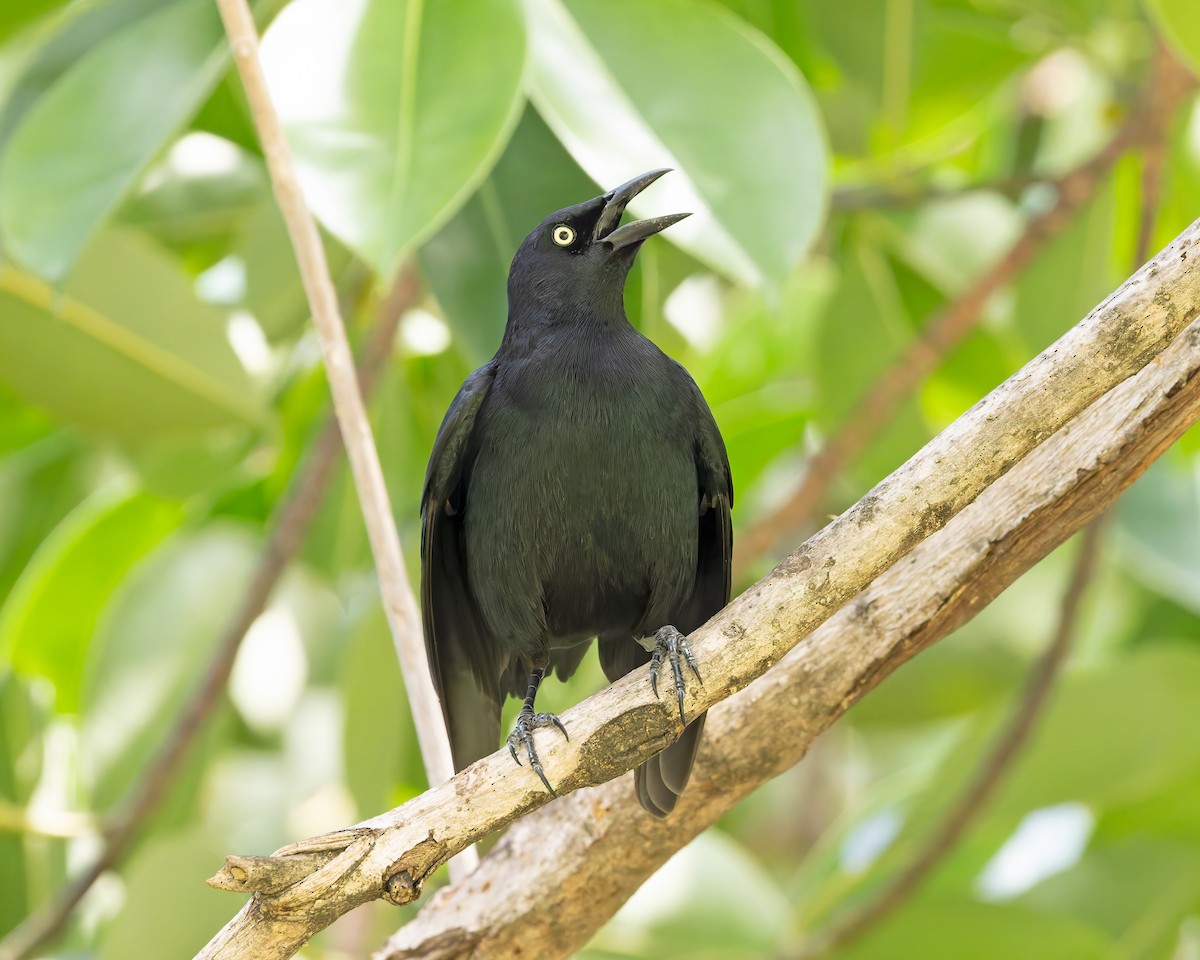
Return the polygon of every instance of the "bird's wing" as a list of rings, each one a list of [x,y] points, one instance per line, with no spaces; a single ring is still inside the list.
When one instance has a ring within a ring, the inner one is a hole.
[[[693,632],[727,604],[731,589],[732,533],[731,513],[734,497],[731,472],[724,443],[714,419],[698,388],[693,385],[699,425],[694,448],[699,492],[699,528],[697,573],[693,591],[675,626],[685,633]]]
[[[497,363],[493,361],[475,371],[463,385],[446,414],[432,449],[421,503],[422,523],[421,557],[422,561],[421,600],[425,640],[432,678],[443,708],[456,771],[498,748],[502,694],[498,687],[501,653],[486,629],[468,582],[463,523],[470,469],[469,447],[476,419],[496,375]]]
[[[696,576],[691,594],[675,618],[674,626],[687,635],[696,630],[727,604],[731,587],[732,535],[731,512],[733,501],[732,478],[724,443],[711,412],[699,390],[689,378],[695,405],[695,421],[698,425],[694,448],[698,487],[698,547]],[[688,724],[675,742],[636,770],[635,789],[644,809],[660,817],[670,814],[687,783],[702,737],[705,715],[701,714]]]

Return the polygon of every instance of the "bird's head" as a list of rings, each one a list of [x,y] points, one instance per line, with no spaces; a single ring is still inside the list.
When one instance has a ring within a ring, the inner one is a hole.
[[[557,211],[541,222],[524,240],[513,259],[508,282],[510,311],[556,305],[575,306],[621,307],[625,280],[637,252],[645,240],[691,214],[682,213],[619,224],[628,202],[669,170],[657,168],[598,197]]]

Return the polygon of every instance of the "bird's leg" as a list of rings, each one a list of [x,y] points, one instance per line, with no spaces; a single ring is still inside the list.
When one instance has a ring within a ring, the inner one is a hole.
[[[521,765],[517,750],[518,743],[524,747],[532,769],[536,773],[552,796],[558,796],[545,776],[534,744],[533,731],[539,727],[554,726],[569,740],[566,729],[557,716],[551,713],[535,713],[535,702],[536,694],[545,673],[545,666],[535,666],[531,671],[526,697],[514,729],[507,739],[507,746],[514,760]]]
[[[658,629],[653,638],[650,677],[653,693],[658,696],[658,679],[664,656],[671,666],[681,722],[686,723],[684,704],[685,684],[682,671],[681,660],[686,663],[699,682],[703,683],[696,661],[692,653],[686,636],[669,624]]]

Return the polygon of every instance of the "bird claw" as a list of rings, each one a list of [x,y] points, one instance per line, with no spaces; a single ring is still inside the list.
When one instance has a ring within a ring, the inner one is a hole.
[[[650,676],[652,690],[658,698],[658,679],[662,664],[665,656],[672,670],[680,718],[686,724],[684,705],[685,684],[682,671],[681,660],[686,663],[699,682],[703,685],[703,681],[686,636],[670,625],[659,628],[655,635],[655,646],[651,657]]]
[[[540,727],[556,727],[569,742],[569,736],[565,727],[558,717],[551,713],[537,713],[522,711],[512,732],[508,737],[506,742],[510,753],[517,764],[522,765],[517,750],[518,744],[522,745],[526,752],[532,769],[538,776],[551,796],[558,796],[545,775],[534,744],[533,731]]]

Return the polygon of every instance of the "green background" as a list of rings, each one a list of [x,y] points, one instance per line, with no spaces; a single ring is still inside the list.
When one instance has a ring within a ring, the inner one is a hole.
[[[1200,63],[1200,12],[1193,0],[534,0],[271,0],[256,5],[268,78],[324,241],[353,341],[360,343],[399,271],[415,270],[420,285],[370,405],[399,528],[412,566],[423,468],[441,415],[463,378],[494,351],[505,322],[504,276],[516,244],[544,216],[659,165],[677,169],[633,205],[639,217],[690,209],[696,215],[645,246],[626,291],[630,319],[696,376],[726,437],[738,490],[737,529],[770,516],[861,396],[942,309],[993,265],[1055,196],[1052,181],[1098,153],[1132,113],[1161,41],[1193,68]],[[327,390],[296,269],[214,5],[208,0],[28,0],[0,5],[0,935],[34,910],[93,855],[102,822],[120,806],[192,690],[249,578],[270,517],[327,412]],[[1200,445],[1190,433],[1120,501],[1059,687],[1030,741],[971,830],[908,904],[839,957],[1187,960],[1200,956]],[[225,852],[256,853],[378,813],[426,786],[353,489],[341,464],[297,560],[243,645],[229,690],[122,867],[94,888],[49,956],[135,960],[192,955],[237,908],[238,899],[203,886]],[[1027,670],[1051,637],[1076,548],[1072,543],[1028,573],[978,619],[898,672],[822,739],[802,765],[762,789],[683,852],[594,939],[588,957],[744,958],[776,955],[825,930],[902,868],[957,796],[1019,697]],[[977,326],[895,410],[866,451],[838,475],[817,514],[837,513],[1081,317],[1131,272],[1142,210],[1154,208],[1153,253],[1200,214],[1200,109],[1185,96],[1161,137],[1162,189],[1144,191],[1147,150],[1133,149],[1097,182],[1082,210],[985,306]],[[369,954],[407,913],[375,903],[316,939],[303,955],[324,960]],[[544,708],[564,709],[603,682],[593,655],[572,683],[546,685]]]

